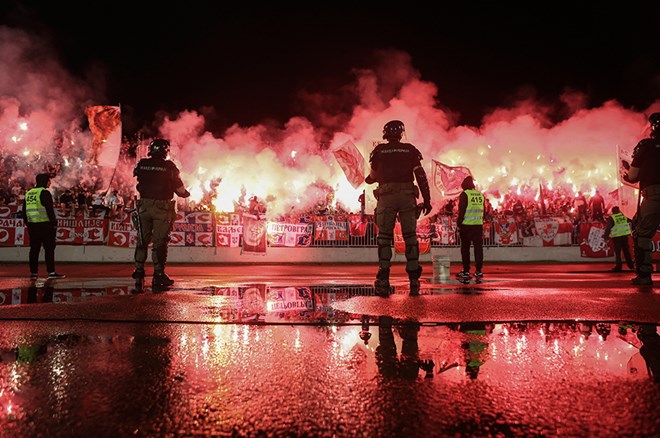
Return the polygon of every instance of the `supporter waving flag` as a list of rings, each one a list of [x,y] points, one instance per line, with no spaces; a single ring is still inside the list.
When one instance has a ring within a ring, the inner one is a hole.
[[[446,197],[451,197],[459,195],[462,191],[461,184],[465,177],[472,175],[468,167],[460,166],[449,166],[436,160],[432,160],[433,168],[433,182],[437,190],[441,192]]]
[[[350,141],[347,141],[333,151],[334,156],[347,177],[347,179],[353,188],[357,189],[364,183],[365,175],[364,169],[365,167],[365,160],[363,156],[354,144]]]

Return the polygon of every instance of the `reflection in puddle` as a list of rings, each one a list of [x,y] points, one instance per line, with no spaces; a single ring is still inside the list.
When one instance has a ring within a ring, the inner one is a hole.
[[[490,323],[430,324],[387,316],[347,315],[345,324],[292,325],[270,324],[154,324],[145,322],[132,324],[13,321],[3,323],[4,336],[0,338],[0,428],[10,436],[68,435],[67,422],[53,420],[74,417],[79,433],[105,430],[109,435],[125,436],[138,429],[141,436],[202,435],[200,427],[215,435],[230,435],[239,427],[243,436],[258,436],[274,429],[273,435],[318,436],[334,424],[342,424],[344,433],[358,430],[366,436],[382,435],[382,427],[399,427],[388,423],[390,418],[410,425],[409,415],[420,416],[410,436],[455,435],[467,427],[478,436],[487,436],[494,428],[502,428],[511,436],[546,436],[560,433],[570,436],[604,436],[615,427],[624,436],[644,436],[657,419],[658,376],[660,360],[660,337],[657,326],[631,322],[561,321]],[[614,409],[619,400],[634,400],[634,409]],[[290,429],[304,425],[312,430]],[[441,417],[442,423],[425,420]]]

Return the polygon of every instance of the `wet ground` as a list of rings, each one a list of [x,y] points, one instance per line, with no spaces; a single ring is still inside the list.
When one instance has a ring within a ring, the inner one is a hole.
[[[426,265],[420,296],[410,296],[402,265],[392,268],[392,293],[387,299],[374,294],[372,265],[185,265],[171,266],[168,273],[178,282],[168,290],[135,292],[129,265],[76,264],[57,266],[68,278],[52,281],[25,279],[25,265],[0,265],[0,436],[366,436],[373,437],[454,436],[660,436],[660,382],[660,301],[657,289],[630,286],[631,273],[610,273],[611,264],[541,265],[489,265],[483,283],[460,284],[456,279],[434,279],[431,267]]]

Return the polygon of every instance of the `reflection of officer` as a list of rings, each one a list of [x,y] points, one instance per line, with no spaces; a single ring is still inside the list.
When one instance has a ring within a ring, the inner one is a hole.
[[[419,264],[419,249],[416,231],[417,209],[417,198],[421,190],[423,201],[422,212],[426,215],[431,212],[430,190],[425,171],[421,164],[422,156],[420,151],[412,144],[400,142],[405,129],[404,124],[397,119],[384,124],[383,137],[388,142],[378,144],[370,154],[370,173],[365,180],[366,184],[379,183],[378,188],[374,190],[377,200],[375,219],[378,230],[377,243],[378,247],[379,267],[375,283],[376,292],[382,295],[388,295],[390,290],[389,279],[395,223],[398,217],[405,246],[406,268],[410,282],[410,294],[419,293],[419,280],[422,270]],[[414,184],[415,179],[419,188]]]
[[[175,282],[165,274],[165,266],[167,257],[170,234],[175,217],[175,202],[173,198],[174,194],[184,198],[190,196],[179,176],[179,170],[173,162],[166,159],[169,152],[170,143],[163,139],[154,139],[149,146],[148,158],[141,159],[136,166],[133,173],[138,180],[137,187],[140,197],[136,207],[139,215],[141,234],[135,252],[135,270],[132,278],[139,279],[144,278],[144,264],[146,260],[149,242],[153,242],[152,258],[154,269],[152,286],[170,286]]]
[[[631,234],[630,220],[621,212],[618,206],[613,206],[611,215],[606,221],[606,226],[603,237],[607,239],[611,237],[614,244],[615,262],[615,266],[611,271],[618,272],[622,272],[622,259],[621,254],[623,253],[626,263],[629,269],[634,269],[634,264],[630,253],[629,244],[629,237]]]
[[[463,190],[459,197],[459,202],[457,223],[461,241],[461,253],[463,270],[456,275],[460,280],[469,280],[470,276],[470,246],[474,246],[475,268],[475,277],[479,279],[484,276],[482,272],[483,260],[483,229],[484,203],[484,195],[475,189],[475,185],[472,176],[467,176],[463,181],[461,186]]]
[[[55,254],[57,221],[53,205],[53,198],[48,189],[50,182],[50,174],[43,173],[36,176],[36,187],[29,190],[26,194],[23,203],[22,216],[27,225],[30,242],[29,263],[31,279],[36,280],[38,276],[39,253],[43,245],[45,255],[45,261],[49,279],[58,279],[66,276],[55,271]]]
[[[643,200],[638,207],[636,224],[634,228],[633,236],[635,241],[634,252],[637,275],[631,282],[636,285],[652,285],[652,276],[653,268],[652,257],[653,243],[652,239],[660,222],[660,166],[660,113],[653,113],[649,118],[651,129],[650,137],[643,139],[638,143],[633,152],[632,160],[624,176],[625,180],[632,183],[639,182],[639,187]]]
[[[650,324],[641,324],[637,332],[637,337],[642,342],[642,346],[640,348],[640,354],[646,362],[650,377],[656,382],[660,382],[660,336],[658,333],[657,326]]]
[[[398,327],[398,332],[402,339],[401,356],[397,358],[397,351],[394,338],[393,325],[393,318],[390,316],[379,316],[378,322],[379,326],[379,344],[375,350],[378,369],[382,376],[393,378],[398,377],[414,380],[418,377],[420,369],[426,372],[425,378],[433,378],[434,362],[431,360],[420,360],[419,355],[418,335],[420,330],[420,323],[415,320],[405,320]]]

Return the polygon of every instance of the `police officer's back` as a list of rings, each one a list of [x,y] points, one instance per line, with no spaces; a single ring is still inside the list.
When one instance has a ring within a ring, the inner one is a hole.
[[[139,280],[144,277],[144,266],[147,256],[148,243],[153,242],[152,259],[154,265],[153,286],[168,286],[174,283],[164,272],[167,258],[169,237],[175,217],[175,207],[174,194],[184,198],[190,196],[180,177],[178,168],[173,162],[167,159],[170,145],[168,140],[156,139],[150,143],[148,158],[141,159],[137,164],[133,173],[138,180],[137,187],[140,197],[136,206],[139,217],[138,241],[135,252],[135,270],[133,277]]]
[[[374,192],[377,198],[375,221],[378,228],[377,246],[378,244],[379,270],[376,277],[375,286],[377,293],[384,295],[388,294],[390,289],[389,278],[392,254],[391,248],[394,237],[394,229],[396,221],[400,221],[402,237],[405,243],[406,269],[410,282],[410,294],[417,294],[419,290],[419,280],[422,270],[419,264],[419,250],[416,232],[417,210],[417,201],[420,191],[423,199],[422,211],[427,215],[432,210],[428,180],[421,164],[422,154],[413,144],[401,142],[405,127],[401,121],[393,120],[384,125],[383,138],[387,142],[376,145],[370,155],[370,173],[364,181],[369,184],[376,182],[380,185]]]

